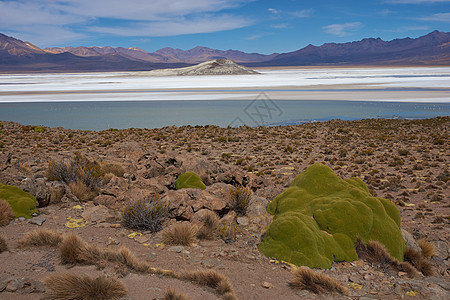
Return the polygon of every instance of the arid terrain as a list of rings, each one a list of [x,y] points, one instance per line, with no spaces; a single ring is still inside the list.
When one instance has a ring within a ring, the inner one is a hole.
[[[450,201],[450,149],[449,136],[450,116],[423,120],[392,120],[379,119],[352,121],[336,120],[292,126],[222,128],[215,126],[201,126],[167,127],[159,129],[112,129],[98,132],[29,126],[3,121],[0,130],[0,183],[18,186],[36,196],[40,204],[39,215],[27,220],[16,219],[0,229],[0,235],[5,238],[8,250],[0,253],[0,299],[44,299],[49,294],[42,282],[46,277],[61,273],[86,274],[93,276],[105,275],[118,278],[128,289],[127,299],[163,299],[165,291],[171,288],[191,299],[221,299],[216,291],[185,280],[131,270],[118,263],[100,261],[94,265],[84,264],[62,265],[57,247],[19,247],[19,242],[27,233],[43,228],[65,234],[74,233],[87,243],[110,252],[126,246],[139,261],[158,268],[180,272],[202,269],[214,270],[228,277],[236,299],[448,299],[450,292]],[[353,262],[336,262],[331,269],[316,271],[330,276],[349,289],[348,296],[330,292],[319,293],[291,288],[288,283],[292,281],[292,266],[263,256],[257,248],[271,219],[266,210],[267,204],[290,184],[296,175],[316,162],[321,162],[334,170],[341,178],[360,177],[373,194],[390,200],[396,204],[401,214],[401,227],[408,238],[407,245],[417,247],[416,241],[423,238],[434,244],[434,254],[430,259],[432,269],[428,277],[421,273],[411,279],[407,273],[361,259]],[[125,228],[121,224],[121,209],[137,200],[147,199],[156,195],[169,204],[170,214],[161,231],[156,233]],[[73,160],[77,153],[105,170],[97,189],[88,192],[49,177],[49,167],[58,162]],[[177,223],[198,224],[206,211],[214,211],[221,219],[222,227],[207,239],[198,239],[188,247],[163,244],[163,231]],[[243,185],[251,190],[250,204],[245,215],[238,214],[229,207],[230,188]],[[175,189],[175,179],[186,171],[196,172],[206,185],[206,189]]]

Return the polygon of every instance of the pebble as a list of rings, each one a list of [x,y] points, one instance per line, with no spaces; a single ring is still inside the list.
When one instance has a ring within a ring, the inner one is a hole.
[[[183,252],[184,251],[184,247],[182,246],[173,246],[169,248],[168,247],[168,251],[179,253]]]
[[[269,288],[273,288],[274,287],[273,284],[272,284],[268,282],[265,281],[262,283],[262,287],[269,289]]]

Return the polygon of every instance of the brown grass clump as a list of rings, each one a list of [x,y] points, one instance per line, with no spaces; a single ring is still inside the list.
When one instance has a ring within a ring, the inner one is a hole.
[[[385,270],[389,267],[392,267],[400,271],[406,272],[409,277],[412,278],[416,277],[419,271],[411,264],[405,261],[401,263],[396,259],[390,256],[386,249],[384,245],[376,241],[369,241],[366,245],[358,238],[355,245],[358,257],[364,259],[372,264],[376,265],[384,270]]]
[[[63,239],[63,235],[59,233],[43,228],[44,229],[39,229],[34,231],[28,232],[18,243],[19,247],[26,247],[47,246],[56,247],[61,243]]]
[[[198,228],[196,226],[189,223],[180,223],[176,224],[163,231],[162,235],[163,243],[171,245],[179,245],[188,246],[194,243]]]
[[[210,240],[214,239],[217,234],[217,231],[219,226],[220,220],[216,213],[208,210],[205,214],[202,219],[203,224],[199,229],[197,233],[197,238],[202,239]]]
[[[107,174],[109,173],[113,174],[118,177],[123,177],[124,173],[125,175],[125,170],[123,166],[121,164],[117,163],[104,163],[106,164],[102,164],[102,168]]]
[[[97,196],[97,192],[96,192],[92,190],[84,183],[80,181],[76,181],[76,182],[69,183],[69,187],[70,187],[72,193],[82,202],[86,202],[92,200]]]
[[[423,238],[418,241],[418,242],[420,249],[421,247],[422,254],[426,257],[430,258],[435,255],[435,248],[434,244],[428,241],[424,238]]]
[[[8,249],[6,241],[3,236],[0,236],[0,253],[7,251],[8,251]]]
[[[224,297],[228,297],[225,299],[235,299],[234,292],[232,287],[227,278],[223,275],[213,270],[198,270],[194,271],[181,273],[178,277],[180,279],[190,281],[200,285],[209,287],[213,289],[220,295],[224,298]]]
[[[14,219],[14,213],[12,209],[6,200],[4,200],[0,199],[0,226],[5,226],[9,224],[12,219]]]
[[[184,294],[179,294],[173,289],[171,288],[167,290],[164,295],[164,300],[189,300],[189,298]]]
[[[61,263],[70,265],[81,264],[97,264],[101,261],[105,260],[105,254],[102,250],[95,246],[87,244],[81,240],[78,236],[72,234],[64,238],[59,248],[59,254]]]
[[[422,253],[422,252],[415,250],[409,247],[407,247],[404,254],[404,260],[412,265],[426,276],[431,276],[435,274],[434,268],[429,259],[425,257]]]
[[[59,274],[50,276],[45,279],[44,282],[46,289],[51,299],[72,300],[108,300],[119,299],[127,295],[127,290],[125,286],[122,282],[115,278],[103,276],[95,278],[86,275],[82,275],[65,273],[66,274]]]
[[[302,266],[293,270],[294,279],[288,284],[295,289],[306,289],[311,291],[317,294],[327,292],[337,292],[344,295],[348,295],[348,289],[343,285],[334,279],[329,276],[325,274],[318,273],[307,267]]]

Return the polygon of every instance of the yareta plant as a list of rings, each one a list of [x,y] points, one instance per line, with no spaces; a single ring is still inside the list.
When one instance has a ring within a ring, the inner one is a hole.
[[[32,195],[15,186],[9,185],[4,185],[0,183],[0,199],[6,200],[12,209],[14,213],[14,217],[16,218],[20,217],[31,218],[33,213],[38,213],[36,206],[37,202],[36,198]]]
[[[330,268],[333,261],[350,261],[358,259],[355,247],[355,242],[358,236],[364,241],[375,240],[385,245],[389,253],[402,262],[405,245],[400,229],[400,213],[394,204],[386,199],[372,196],[367,187],[359,178],[341,179],[328,167],[320,163],[316,163],[308,168],[294,179],[290,187],[280,194],[269,204],[267,209],[270,214],[274,215],[273,221],[269,225],[263,241],[258,247],[264,255],[295,264],[318,268]]]
[[[195,188],[203,190],[207,189],[205,185],[202,181],[199,175],[194,172],[189,171],[179,176],[176,181],[175,186],[177,190],[185,188]]]

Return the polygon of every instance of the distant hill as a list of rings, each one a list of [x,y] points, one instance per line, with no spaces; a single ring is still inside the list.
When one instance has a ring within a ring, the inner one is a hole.
[[[374,65],[450,65],[450,33],[435,31],[415,39],[407,38],[384,41],[379,38],[369,38],[358,41],[346,43],[327,43],[320,46],[309,45],[299,50],[287,53],[266,55],[255,53],[247,53],[235,50],[222,51],[205,47],[198,47],[188,50],[175,49],[167,47],[154,52],[148,52],[139,48],[105,47],[60,47],[41,49],[33,44],[0,34],[0,72],[57,72],[100,71],[141,71],[158,69],[182,67],[218,59],[229,59],[246,66],[258,67],[267,66],[281,66]]]
[[[218,59],[214,60],[208,61],[196,65],[182,68],[160,69],[151,71],[147,73],[147,75],[154,76],[191,76],[214,75],[240,75],[261,74],[257,72],[246,67],[242,66],[231,60],[223,59]]]

